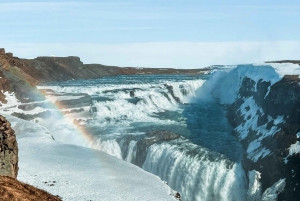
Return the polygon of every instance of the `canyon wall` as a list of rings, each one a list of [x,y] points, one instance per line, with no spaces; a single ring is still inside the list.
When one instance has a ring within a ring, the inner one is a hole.
[[[268,188],[281,179],[285,179],[286,185],[283,192],[279,194],[278,200],[286,200],[293,201],[300,200],[300,156],[299,149],[300,145],[299,141],[300,127],[300,82],[299,75],[286,75],[279,81],[273,84],[269,81],[259,80],[258,82],[248,77],[244,77],[235,102],[228,107],[228,119],[234,128],[234,135],[239,138],[246,152],[244,156],[243,167],[246,172],[254,170],[261,172],[261,181],[263,191]]]

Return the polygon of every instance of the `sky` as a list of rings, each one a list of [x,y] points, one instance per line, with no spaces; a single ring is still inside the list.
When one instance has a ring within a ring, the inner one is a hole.
[[[253,63],[265,61],[287,59],[300,59],[300,0],[242,0],[145,0],[112,0],[70,1],[64,0],[40,1],[32,0],[6,1],[0,0],[0,46],[22,58],[34,58],[38,56],[79,56],[84,63],[99,63],[109,65],[145,67],[199,68],[218,64],[231,65],[243,63]]]

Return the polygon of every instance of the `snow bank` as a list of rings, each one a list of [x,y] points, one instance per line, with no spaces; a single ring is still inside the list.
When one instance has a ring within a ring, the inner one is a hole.
[[[19,146],[19,174],[17,179],[45,190],[52,194],[61,196],[65,200],[102,200],[113,201],[152,200],[177,200],[169,194],[175,195],[173,191],[157,177],[127,162],[118,159],[100,151],[77,146],[64,144],[54,141],[48,130],[41,126],[32,122],[25,121],[8,115],[4,115],[11,123],[16,132]]]

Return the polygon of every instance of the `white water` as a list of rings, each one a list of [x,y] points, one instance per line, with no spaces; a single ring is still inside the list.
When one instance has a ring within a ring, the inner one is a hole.
[[[238,201],[245,200],[245,177],[242,168],[240,164],[234,164],[231,168],[227,159],[219,159],[210,161],[209,156],[210,154],[208,150],[203,149],[193,156],[186,153],[189,149],[188,147],[185,151],[179,150],[178,146],[165,143],[158,145],[152,145],[148,151],[147,157],[145,162],[143,165],[143,169],[159,176],[162,180],[166,181],[171,188],[176,189],[181,193],[183,200],[189,200],[198,201],[203,200],[207,201],[224,200]]]
[[[136,141],[131,141],[128,147],[129,151],[128,149],[128,153],[125,159],[125,161],[130,162],[132,162],[133,158],[137,157],[136,156]]]
[[[81,86],[80,85],[54,86],[44,86],[39,88],[54,90],[57,93],[87,93],[92,96],[103,98],[93,100],[93,106],[98,110],[94,114],[94,118],[90,125],[99,127],[101,129],[94,134],[94,141],[86,145],[91,148],[103,151],[118,158],[132,163],[137,156],[137,140],[131,140],[124,149],[121,138],[128,134],[126,129],[133,129],[133,124],[140,126],[146,124],[148,129],[157,129],[157,126],[164,125],[162,126],[170,125],[168,129],[174,129],[173,126],[179,125],[187,130],[185,118],[193,118],[193,116],[185,116],[181,114],[185,111],[180,107],[184,103],[189,103],[191,99],[195,98],[197,89],[200,88],[205,81],[204,79],[192,79],[194,80],[167,81],[153,83],[129,84],[108,84]],[[246,194],[245,176],[241,166],[232,162],[222,154],[218,154],[187,141],[183,144],[175,144],[165,143],[151,145],[146,152],[146,159],[143,163],[142,168],[158,176],[169,184],[174,189],[179,191],[184,201],[213,200],[245,200]],[[178,121],[173,115],[161,118],[158,113],[170,112],[175,110],[182,120]],[[145,130],[138,130],[139,126],[133,133],[145,133]],[[192,115],[199,115],[196,110]],[[123,154],[122,150],[127,150]]]

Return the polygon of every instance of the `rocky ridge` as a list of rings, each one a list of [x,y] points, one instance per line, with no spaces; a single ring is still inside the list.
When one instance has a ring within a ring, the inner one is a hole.
[[[21,59],[15,56],[11,53],[5,53],[4,48],[0,48],[0,102],[5,103],[7,102],[5,92],[15,93],[18,100],[22,102],[31,102],[45,99],[35,87],[44,83],[65,81],[75,79],[93,79],[100,78],[104,76],[111,76],[131,74],[199,74],[207,72],[207,69],[182,69],[160,68],[135,68],[129,67],[123,68],[115,66],[107,66],[99,64],[83,64],[80,60],[80,58],[75,56],[61,57],[38,57],[34,59]]]

